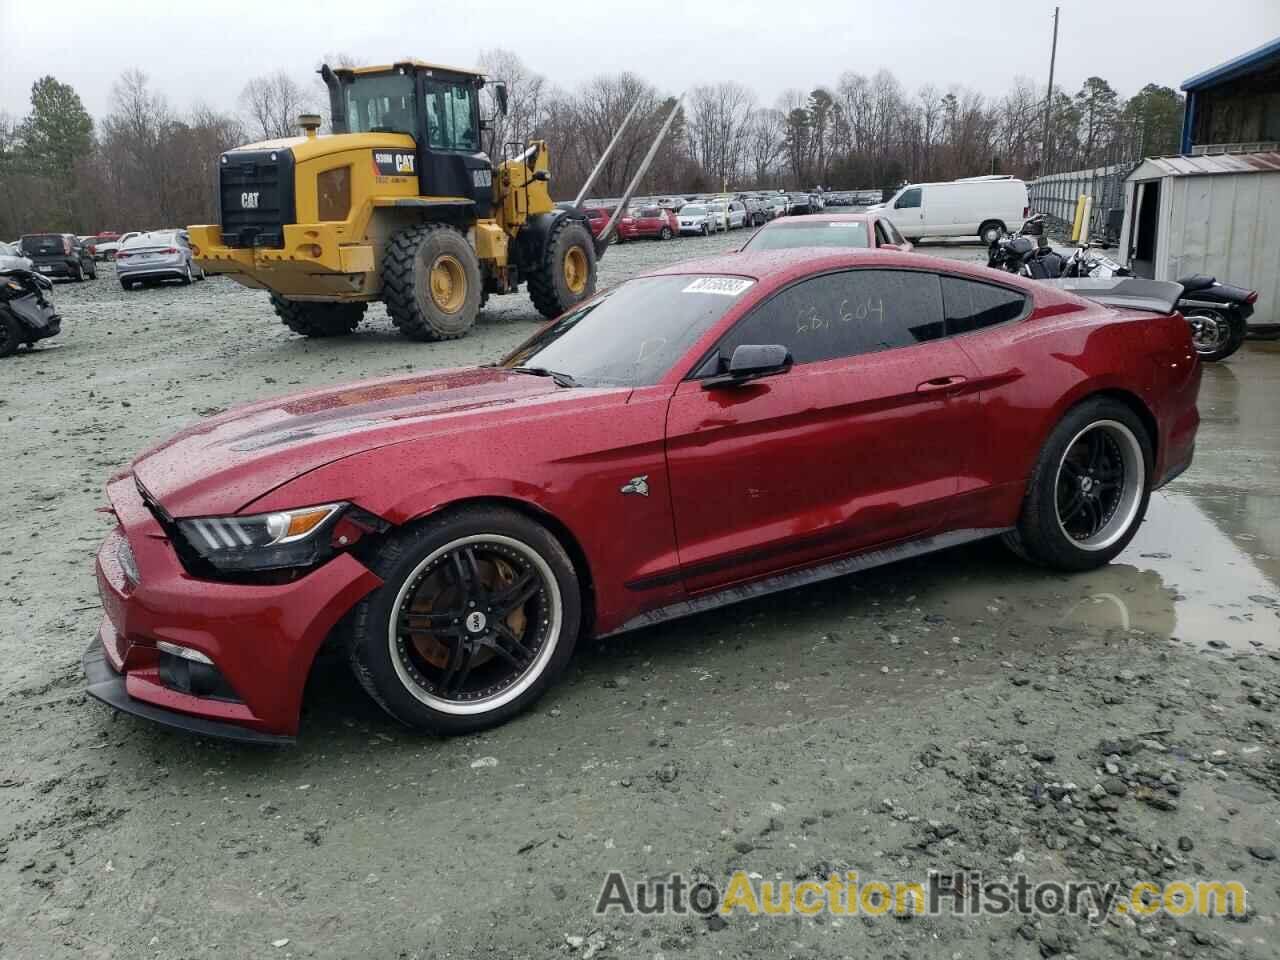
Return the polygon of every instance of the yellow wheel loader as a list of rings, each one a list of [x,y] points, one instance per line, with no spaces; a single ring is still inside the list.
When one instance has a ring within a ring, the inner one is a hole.
[[[319,135],[320,117],[308,114],[299,119],[303,136],[251,144],[225,152],[219,160],[219,223],[188,228],[196,260],[206,273],[226,275],[245,286],[267,290],[276,312],[291,330],[314,338],[349,334],[358,326],[368,302],[382,300],[399,331],[414,340],[445,340],[466,335],[489,294],[512,293],[524,282],[535,307],[546,317],[554,317],[595,293],[596,262],[617,219],[680,107],[677,103],[609,226],[594,240],[578,205],[563,210],[551,201],[548,150],[545,141],[502,145],[503,160],[495,166],[480,145],[491,122],[480,118],[479,92],[487,80],[480,73],[408,60],[393,65],[319,70],[328,89],[333,135]],[[496,83],[493,97],[500,112],[506,111],[506,85]]]

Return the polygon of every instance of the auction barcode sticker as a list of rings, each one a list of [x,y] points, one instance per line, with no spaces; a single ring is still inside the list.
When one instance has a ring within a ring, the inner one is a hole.
[[[754,281],[747,279],[727,277],[702,277],[692,282],[681,291],[685,293],[700,293],[730,296],[738,296],[752,285]]]

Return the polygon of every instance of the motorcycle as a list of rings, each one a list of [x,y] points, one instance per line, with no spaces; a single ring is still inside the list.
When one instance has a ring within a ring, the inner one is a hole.
[[[52,288],[52,282],[47,278],[23,268],[0,269],[0,358],[12,355],[22,344],[31,345],[37,341],[57,335],[60,331],[61,320],[47,294]]]
[[[988,267],[1036,279],[1054,279],[1062,276],[1065,265],[1065,259],[1051,247],[1044,235],[1044,221],[1042,215],[1036,215],[1026,221],[1018,233],[1005,233],[990,244],[988,251]]]
[[[1177,282],[1183,286],[1183,294],[1176,305],[1191,327],[1193,343],[1201,361],[1212,362],[1226,359],[1240,348],[1248,332],[1248,319],[1253,313],[1257,295],[1256,291],[1220,282],[1215,278],[1200,273],[1180,278]],[[1101,278],[1132,276],[1131,271],[1094,248],[1082,246],[1067,259],[1061,276]]]

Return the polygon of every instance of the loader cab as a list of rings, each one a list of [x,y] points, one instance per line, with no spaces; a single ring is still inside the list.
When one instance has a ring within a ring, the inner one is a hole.
[[[338,68],[322,67],[320,72],[328,86],[334,133],[402,133],[413,137],[416,142],[415,156],[408,157],[395,152],[374,152],[380,175],[402,176],[412,172],[418,176],[420,198],[425,206],[456,207],[466,220],[493,216],[492,164],[482,148],[479,92],[486,82],[481,74],[409,60],[387,67]]]

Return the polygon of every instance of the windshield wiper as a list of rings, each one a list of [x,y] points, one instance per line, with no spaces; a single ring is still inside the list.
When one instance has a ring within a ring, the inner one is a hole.
[[[569,374],[550,370],[544,367],[532,366],[515,366],[508,369],[516,372],[551,378],[559,386],[572,388],[581,386],[581,384]]]

